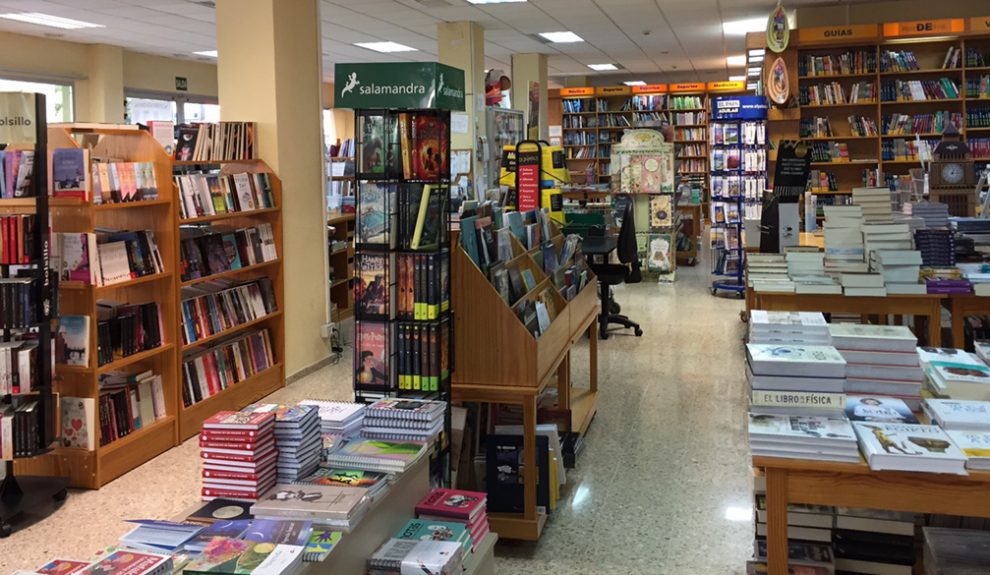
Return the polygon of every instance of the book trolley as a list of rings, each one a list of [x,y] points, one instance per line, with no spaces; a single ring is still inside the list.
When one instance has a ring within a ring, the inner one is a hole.
[[[40,516],[51,512],[66,496],[67,479],[61,476],[27,476],[37,469],[37,456],[48,452],[56,438],[57,402],[53,397],[51,359],[54,284],[49,265],[49,235],[48,159],[46,155],[46,100],[44,94],[0,93],[10,123],[17,110],[23,114],[28,127],[23,134],[16,128],[0,128],[0,143],[6,144],[6,150],[34,151],[33,167],[27,195],[9,194],[0,199],[0,216],[27,220],[33,215],[33,228],[21,238],[30,241],[21,254],[7,253],[0,261],[0,283],[6,292],[15,289],[24,294],[31,307],[30,312],[18,317],[14,314],[0,314],[0,345],[18,347],[18,342],[36,341],[36,347],[13,354],[14,359],[27,356],[32,373],[18,373],[25,379],[6,395],[0,395],[0,415],[4,420],[3,449],[0,454],[6,472],[0,483],[0,538],[10,536],[14,523],[29,516]],[[20,392],[26,384],[32,388]]]
[[[520,405],[523,413],[523,513],[489,513],[490,528],[502,538],[536,541],[539,537],[548,516],[537,509],[537,473],[536,452],[537,398],[549,385],[558,388],[558,404],[556,409],[540,410],[547,418],[564,424],[564,430],[584,435],[597,409],[597,318],[600,308],[597,292],[597,280],[592,276],[582,290],[570,301],[565,302],[534,257],[542,245],[528,251],[512,236],[513,258],[505,266],[515,266],[533,273],[536,285],[517,301],[533,300],[546,290],[552,291],[558,312],[547,330],[537,339],[531,334],[458,242],[454,242],[452,270],[452,304],[458,311],[455,320],[454,354],[457,370],[453,375],[452,394],[454,401]],[[588,388],[572,388],[570,374],[571,348],[586,335],[590,338],[590,384]],[[554,224],[551,241],[557,250],[563,245],[564,237]]]

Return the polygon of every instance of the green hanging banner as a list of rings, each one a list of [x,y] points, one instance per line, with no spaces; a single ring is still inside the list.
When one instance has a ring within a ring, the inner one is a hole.
[[[335,96],[334,107],[357,109],[385,108],[394,109],[442,109],[454,111],[465,111],[465,83],[463,70],[437,63],[410,62],[406,63],[335,64]]]

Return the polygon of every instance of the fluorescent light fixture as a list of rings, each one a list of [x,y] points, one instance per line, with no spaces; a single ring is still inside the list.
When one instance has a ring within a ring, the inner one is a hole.
[[[529,0],[466,0],[472,4],[489,4],[512,3],[526,2]]]
[[[744,35],[750,32],[757,32],[766,30],[767,24],[767,16],[751,18],[723,22],[723,32],[728,35]]]
[[[622,82],[627,86],[643,86],[647,85],[645,81],[637,80],[635,81],[628,81]]]
[[[568,31],[559,31],[555,32],[538,33],[539,35],[548,41],[554,43],[569,43],[584,42],[583,38],[572,32]]]
[[[218,51],[216,50],[211,50],[207,51],[199,51],[193,53],[196,55],[217,58],[218,56]]]
[[[726,59],[727,66],[746,66],[746,55],[741,54],[739,55],[728,56]]]
[[[596,71],[611,71],[618,70],[618,68],[615,64],[608,63],[604,64],[591,64],[587,66]]]
[[[729,81],[735,82],[736,81],[745,81],[747,76],[743,75],[731,75],[733,76],[729,76]]]
[[[104,25],[50,15],[42,13],[32,12],[27,12],[23,13],[12,13],[0,14],[0,18],[62,29],[69,29],[100,28],[105,27]]]
[[[389,41],[384,41],[380,42],[369,42],[355,43],[356,46],[383,53],[405,52],[418,51],[417,49],[401,44]]]

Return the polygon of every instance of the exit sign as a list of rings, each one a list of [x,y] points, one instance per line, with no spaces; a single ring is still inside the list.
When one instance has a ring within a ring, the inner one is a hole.
[[[182,77],[176,76],[175,79],[175,89],[178,91],[188,91],[188,81],[186,77]]]

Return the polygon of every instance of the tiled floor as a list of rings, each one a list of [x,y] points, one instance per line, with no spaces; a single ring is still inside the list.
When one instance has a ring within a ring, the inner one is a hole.
[[[740,300],[711,297],[707,287],[708,277],[704,266],[680,269],[677,284],[670,286],[649,283],[620,287],[617,296],[625,312],[642,325],[645,335],[618,334],[599,344],[600,406],[576,470],[569,472],[565,499],[551,518],[539,544],[500,543],[496,552],[498,574],[589,574],[593,573],[723,575],[742,574],[752,548],[751,489],[745,428],[745,384],[742,368]],[[0,541],[0,573],[34,568],[53,556],[87,558],[129,530],[123,519],[145,517],[168,518],[195,504],[199,469],[196,440],[190,440],[98,491],[73,492],[61,510],[47,520]],[[272,401],[290,401],[310,397],[344,399],[350,396],[349,360],[342,365],[326,368],[271,396]],[[576,386],[587,381],[587,346],[578,349],[572,363]]]

